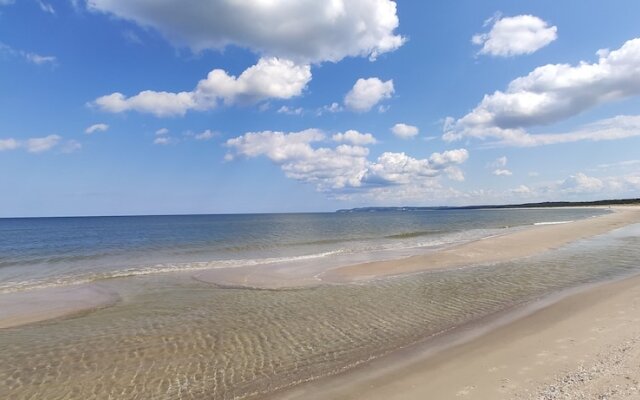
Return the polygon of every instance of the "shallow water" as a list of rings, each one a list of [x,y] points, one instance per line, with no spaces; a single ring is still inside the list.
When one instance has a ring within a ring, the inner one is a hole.
[[[295,290],[267,290],[225,289],[169,275],[110,280],[103,283],[123,293],[123,303],[72,319],[48,322],[0,331],[0,398],[27,399],[234,399],[255,397],[295,383],[335,373],[367,360],[462,324],[563,289],[640,272],[640,224],[520,261],[445,271],[428,272],[359,284],[322,286]]]
[[[376,258],[395,258],[431,247],[471,240],[504,231],[505,226],[516,227],[543,222],[581,219],[607,212],[600,209],[548,209],[544,210],[443,210],[420,212],[334,213],[302,214],[214,215],[102,217],[0,219],[0,294],[41,288],[93,282],[118,277],[149,275],[174,271],[190,271],[251,265],[266,265],[281,262],[323,262],[331,265],[369,261]]]

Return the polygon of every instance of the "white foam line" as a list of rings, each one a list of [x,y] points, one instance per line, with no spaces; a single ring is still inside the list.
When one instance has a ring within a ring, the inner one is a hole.
[[[566,221],[558,221],[540,222],[539,222],[532,224],[536,226],[543,225],[550,225],[565,224],[575,222],[572,220],[568,220]]]

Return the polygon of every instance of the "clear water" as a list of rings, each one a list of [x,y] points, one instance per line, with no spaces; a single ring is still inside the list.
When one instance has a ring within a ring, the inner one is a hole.
[[[106,217],[14,219],[0,219],[0,293],[87,282],[111,278],[175,271],[267,264],[276,262],[326,259],[327,263],[361,261],[362,256],[388,258],[431,247],[475,239],[504,231],[505,227],[516,227],[542,222],[574,220],[598,215],[606,211],[594,209],[568,209],[564,210],[461,210],[416,212],[220,215]]]
[[[634,225],[605,235],[574,243],[563,248],[519,261],[452,270],[428,272],[358,284],[328,285],[290,290],[225,289],[168,274],[155,274],[102,281],[98,283],[130,295],[114,306],[70,319],[44,322],[0,331],[0,399],[233,399],[256,398],[294,384],[340,372],[373,358],[463,324],[563,289],[640,272],[640,225]],[[524,223],[572,219],[567,215],[537,214],[534,222],[531,215],[520,220]],[[492,229],[483,217],[473,217],[480,229]]]

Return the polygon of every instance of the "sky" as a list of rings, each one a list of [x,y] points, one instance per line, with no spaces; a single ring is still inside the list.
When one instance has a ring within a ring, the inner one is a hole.
[[[491,204],[640,197],[640,2],[632,0],[500,1],[463,0],[444,2],[373,0],[0,0],[0,217],[95,215],[283,212],[311,212],[363,206],[416,206]]]

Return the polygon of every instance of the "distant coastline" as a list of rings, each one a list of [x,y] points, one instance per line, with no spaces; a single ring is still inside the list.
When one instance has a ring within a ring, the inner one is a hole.
[[[563,201],[513,204],[497,205],[480,205],[458,206],[432,206],[428,207],[414,206],[382,207],[362,207],[347,209],[342,209],[336,210],[337,213],[360,212],[378,212],[401,211],[422,211],[445,210],[466,210],[489,209],[527,208],[541,208],[564,207],[604,206],[636,205],[640,204],[640,198],[633,198],[631,199],[615,199],[577,202]]]

